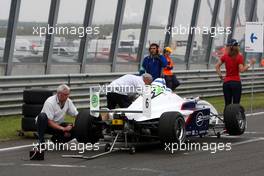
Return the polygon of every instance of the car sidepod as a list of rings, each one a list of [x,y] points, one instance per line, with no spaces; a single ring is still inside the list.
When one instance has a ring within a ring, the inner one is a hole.
[[[186,136],[203,136],[207,134],[208,132],[209,126],[210,114],[210,110],[209,108],[205,108],[207,109],[196,110],[187,118],[186,123]]]

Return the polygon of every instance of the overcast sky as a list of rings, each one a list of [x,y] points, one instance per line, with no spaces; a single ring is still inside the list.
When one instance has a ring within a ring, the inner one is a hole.
[[[19,21],[39,21],[46,22],[48,18],[49,8],[50,4],[50,0],[21,0],[21,5]],[[82,23],[86,4],[86,0],[61,0],[58,22],[61,23],[69,22],[78,23]],[[117,4],[117,0],[96,0],[94,15],[94,23],[113,23]],[[141,23],[144,9],[145,0],[127,0],[125,11],[124,22],[127,23]],[[165,25],[167,21],[169,10],[171,0],[154,0],[151,20],[151,24]],[[177,23],[185,24],[189,24],[189,18],[190,20],[194,0],[181,0],[179,1],[177,17],[176,19]],[[201,15],[199,16],[200,20],[199,19],[200,23],[205,25],[209,23],[210,19],[208,16],[210,17],[209,7],[206,0],[202,0],[202,7],[200,10]],[[11,0],[0,0],[0,19],[7,19]],[[263,12],[264,5],[264,0],[259,0],[258,6]],[[212,3],[212,8],[214,0],[210,0]]]
[[[47,21],[50,3],[50,0],[22,0],[21,5],[19,21]],[[84,13],[86,2],[86,0],[61,0],[58,22],[68,22],[81,23],[83,20]],[[96,23],[113,23],[117,4],[117,0],[96,0],[94,15],[94,19]],[[145,0],[127,0],[125,11],[124,22],[135,23],[140,23],[142,20],[143,12],[144,10]],[[152,13],[151,24],[160,24],[162,25],[167,23],[169,8],[171,0],[154,0],[153,8]],[[0,0],[0,19],[7,19],[10,3],[11,0]],[[189,2],[185,4],[185,13],[190,14],[194,0],[188,0]],[[185,16],[182,12],[181,17]],[[185,19],[179,18],[183,21]]]
[[[22,0],[21,7],[20,11],[21,11],[19,19],[21,21],[47,21],[48,17],[48,11],[50,4],[50,0]],[[61,4],[59,14],[59,22],[75,22],[81,23],[83,19],[86,2],[86,0],[61,0]],[[114,17],[117,4],[117,0],[96,0],[95,9],[94,13],[96,22],[99,23],[109,23],[114,21]],[[124,20],[131,22],[140,22],[142,19],[142,15],[144,10],[144,6],[145,0],[127,0],[127,3],[125,11],[125,16]],[[164,23],[163,19],[167,18],[167,11],[169,6],[170,0],[155,0],[154,7],[155,12],[159,14],[153,22],[158,23]],[[0,19],[7,19],[10,3],[11,0],[0,0]]]

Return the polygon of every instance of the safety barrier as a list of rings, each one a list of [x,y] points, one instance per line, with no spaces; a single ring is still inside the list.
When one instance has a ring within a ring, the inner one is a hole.
[[[95,85],[101,85],[110,83],[113,80],[127,73],[116,73],[90,74],[80,74],[58,75],[48,75],[26,76],[8,76],[0,77],[0,116],[21,114],[22,98],[23,90],[35,88],[44,88],[52,90],[55,92],[57,86],[62,83],[68,84],[71,88],[71,97],[78,108],[89,108],[89,87]],[[185,97],[197,97],[195,96],[205,97],[222,96],[222,85],[214,70],[188,70],[184,71],[174,71],[181,84],[176,90],[176,93]],[[243,93],[251,93],[252,83],[254,87],[254,92],[264,92],[264,68],[258,68],[253,71],[249,70],[248,72],[241,74],[241,76],[243,87]],[[106,100],[105,96],[102,96],[102,105],[106,105]],[[137,73],[129,73],[133,75]]]

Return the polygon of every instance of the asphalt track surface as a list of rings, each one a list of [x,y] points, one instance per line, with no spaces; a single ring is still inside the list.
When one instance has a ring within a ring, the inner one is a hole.
[[[150,145],[137,148],[136,154],[131,155],[124,151],[116,152],[106,156],[91,160],[64,158],[61,157],[62,154],[77,154],[77,152],[67,151],[50,151],[46,152],[45,161],[29,161],[28,153],[31,147],[27,147],[16,149],[9,148],[28,144],[32,144],[33,140],[23,140],[0,143],[0,176],[10,176],[14,175],[21,176],[35,175],[39,176],[50,175],[62,176],[71,175],[82,175],[103,176],[107,175],[116,176],[122,176],[126,175],[137,176],[152,176],[157,175],[161,176],[188,175],[202,176],[207,175],[232,175],[263,176],[264,170],[264,114],[252,117],[248,117],[248,128],[246,133],[239,137],[223,136],[219,139],[215,137],[197,138],[192,139],[191,142],[199,142],[200,144],[204,142],[211,143],[231,143],[231,151],[217,151],[215,154],[210,151],[203,151],[199,150],[193,151],[188,150],[184,151],[177,151],[172,154],[167,150],[166,152],[164,146]],[[99,153],[98,151],[86,151],[84,154],[90,156]],[[105,147],[101,146],[99,150],[103,151]]]

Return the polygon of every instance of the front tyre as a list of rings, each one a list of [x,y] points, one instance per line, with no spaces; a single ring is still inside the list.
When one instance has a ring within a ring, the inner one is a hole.
[[[245,132],[246,126],[247,123],[244,109],[241,105],[237,104],[231,104],[227,106],[226,107],[224,113],[224,119],[225,127],[227,131],[228,134],[233,135],[241,135]]]

